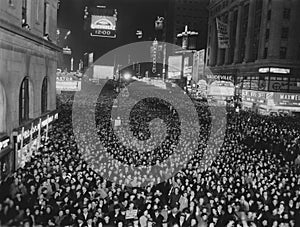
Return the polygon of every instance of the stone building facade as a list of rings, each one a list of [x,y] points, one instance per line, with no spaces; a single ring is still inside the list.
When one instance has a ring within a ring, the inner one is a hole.
[[[0,159],[1,179],[15,169],[18,157],[16,153],[20,146],[16,140],[21,127],[23,132],[33,127],[35,122],[40,118],[51,115],[56,108],[56,79],[57,55],[60,49],[56,44],[57,0],[2,0],[0,3]]]

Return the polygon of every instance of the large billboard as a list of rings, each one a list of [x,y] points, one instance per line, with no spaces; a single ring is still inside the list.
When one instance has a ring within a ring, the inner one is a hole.
[[[230,96],[230,97],[234,96],[235,89],[234,84],[228,81],[214,81],[208,88],[208,95],[211,96],[222,96],[226,97]]]
[[[96,79],[113,79],[114,77],[114,66],[97,65],[94,65],[93,68],[93,78]]]
[[[90,31],[91,36],[103,37],[112,38],[116,38],[116,23],[117,19],[116,16],[111,16],[95,15],[91,15],[91,24],[90,29],[91,27],[91,33]]]
[[[181,79],[182,63],[182,57],[181,55],[177,55],[175,56],[169,56],[168,61],[168,78],[171,79]]]

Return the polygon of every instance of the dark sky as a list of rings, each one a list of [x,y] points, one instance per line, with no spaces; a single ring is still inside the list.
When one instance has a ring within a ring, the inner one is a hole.
[[[67,45],[72,48],[73,52],[74,62],[75,67],[77,66],[80,59],[85,51],[87,42],[100,55],[122,45],[138,41],[135,33],[137,29],[142,29],[144,34],[143,40],[153,40],[154,34],[154,22],[157,16],[163,16],[164,12],[167,8],[167,4],[168,0],[116,0],[98,1],[97,5],[105,5],[109,8],[114,8],[118,10],[117,33],[117,38],[113,39],[105,38],[95,38],[92,45],[85,40],[83,26],[83,11],[85,4],[88,0],[61,0],[60,7],[58,14],[58,28],[64,28],[72,30]]]

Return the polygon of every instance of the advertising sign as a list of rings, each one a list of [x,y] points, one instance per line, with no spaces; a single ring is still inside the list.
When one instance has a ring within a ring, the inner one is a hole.
[[[226,97],[231,96],[229,97],[234,96],[234,91],[235,89],[232,83],[231,82],[219,81],[214,81],[208,88],[208,95],[211,96],[222,96]]]
[[[171,79],[181,79],[182,63],[182,57],[181,55],[177,55],[175,56],[169,56],[168,61],[168,78]]]
[[[110,16],[96,15],[92,15],[91,18],[91,27],[90,25],[91,31],[91,36],[105,37],[110,38],[116,38],[116,23],[117,19],[116,16]]]
[[[221,21],[217,18],[216,19],[217,32],[218,38],[218,47],[222,49],[230,47],[229,46],[229,40],[228,29],[228,25],[225,23]]]
[[[10,138],[7,136],[6,136],[0,139],[0,151],[8,147],[10,143]]]
[[[272,100],[274,100],[274,93],[272,92],[255,91],[253,90],[242,90],[242,99],[243,103],[244,101],[248,102],[261,104],[268,105],[268,103],[272,103],[271,99]]]
[[[155,22],[155,29],[158,30],[162,30],[163,29],[164,21],[164,17],[162,17],[158,16]]]
[[[276,105],[289,106],[300,106],[300,94],[296,94],[280,93],[275,93],[274,96],[274,100]]]

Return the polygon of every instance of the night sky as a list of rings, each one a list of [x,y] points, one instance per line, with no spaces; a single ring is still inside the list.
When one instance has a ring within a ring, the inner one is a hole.
[[[101,55],[119,46],[138,41],[138,40],[135,34],[137,29],[143,29],[143,40],[153,40],[154,36],[154,22],[157,16],[163,16],[166,9],[168,0],[108,0],[106,1],[97,1],[98,5],[105,5],[109,8],[114,8],[118,10],[117,33],[117,38],[113,39],[105,38],[96,38],[96,40],[92,46]],[[60,7],[58,13],[58,28],[65,28],[72,31],[67,43],[73,52],[74,62],[75,67],[77,66],[85,51],[86,46],[86,42],[84,38],[83,21],[83,12],[85,4],[88,0],[61,0]]]

